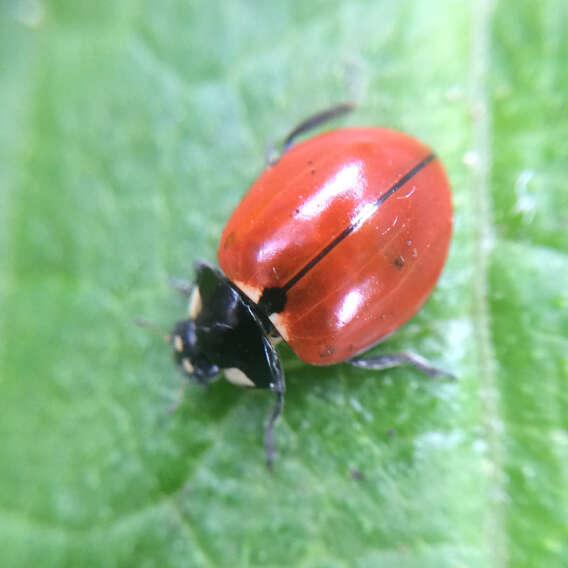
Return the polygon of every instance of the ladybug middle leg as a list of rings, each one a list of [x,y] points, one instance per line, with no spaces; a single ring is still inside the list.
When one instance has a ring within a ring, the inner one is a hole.
[[[313,129],[318,127],[327,122],[335,118],[353,110],[355,107],[354,103],[350,102],[343,102],[310,116],[304,120],[288,133],[283,143],[282,154],[283,154],[292,147],[298,137]]]
[[[424,358],[414,353],[407,351],[399,352],[379,355],[375,357],[363,358],[357,358],[347,361],[354,366],[366,369],[379,370],[401,366],[407,364],[413,365],[417,369],[425,373],[431,378],[444,377],[455,378],[453,374],[433,366]]]
[[[335,118],[352,111],[355,107],[355,103],[347,101],[340,103],[310,116],[302,121],[287,134],[283,142],[280,154],[279,155],[270,142],[265,149],[266,155],[267,165],[275,165],[284,153],[286,153],[295,143],[299,137],[308,132]]]

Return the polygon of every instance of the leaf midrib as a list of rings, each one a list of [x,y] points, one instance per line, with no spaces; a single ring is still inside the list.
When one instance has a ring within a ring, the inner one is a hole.
[[[473,135],[476,162],[472,168],[472,195],[474,226],[473,316],[475,348],[479,373],[479,396],[484,430],[488,446],[488,455],[493,467],[487,472],[488,490],[487,500],[488,505],[484,521],[485,537],[492,568],[501,568],[507,565],[506,535],[504,502],[500,497],[503,493],[503,466],[502,429],[497,429],[496,425],[501,423],[495,357],[492,346],[490,327],[490,312],[488,288],[489,276],[489,261],[494,241],[494,236],[490,205],[490,173],[492,164],[491,131],[492,126],[489,89],[487,77],[490,65],[491,0],[481,0],[473,6],[471,63],[471,91]]]

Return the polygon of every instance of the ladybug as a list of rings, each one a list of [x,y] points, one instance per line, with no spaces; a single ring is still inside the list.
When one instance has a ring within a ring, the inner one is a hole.
[[[283,339],[302,360],[315,366],[345,362],[367,369],[382,369],[408,363],[432,376],[448,375],[413,353],[405,352],[362,358],[358,355],[382,341],[413,316],[429,296],[444,266],[452,230],[452,209],[449,183],[440,160],[428,147],[411,136],[386,128],[366,127],[334,129],[296,144],[297,137],[352,108],[351,103],[343,103],[305,120],[286,137],[280,159],[269,164],[244,197],[225,226],[217,248],[220,270],[205,262],[196,263],[194,284],[174,284],[189,297],[189,316],[176,324],[170,338],[178,365],[187,376],[205,386],[222,374],[238,386],[270,389],[277,399],[265,422],[265,449],[269,468],[274,460],[274,425],[283,410],[285,387],[284,371],[275,344]]]

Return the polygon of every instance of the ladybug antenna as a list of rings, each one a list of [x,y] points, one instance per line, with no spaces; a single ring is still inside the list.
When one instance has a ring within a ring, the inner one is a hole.
[[[165,342],[171,343],[172,339],[171,334],[168,333],[159,326],[143,318],[136,318],[134,321],[136,325],[143,327],[149,328],[155,333],[159,335]]]

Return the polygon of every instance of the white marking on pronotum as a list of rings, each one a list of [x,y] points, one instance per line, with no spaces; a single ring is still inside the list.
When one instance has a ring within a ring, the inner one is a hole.
[[[195,319],[202,310],[202,301],[200,293],[198,286],[194,286],[191,293],[189,300],[189,306],[188,311],[190,319]]]
[[[253,381],[247,377],[245,373],[241,370],[237,368],[228,368],[224,370],[224,374],[226,379],[233,384],[243,387],[256,387]]]
[[[237,281],[233,283],[248,297],[255,303],[259,302],[261,295],[261,291],[258,287],[254,287],[244,283]]]
[[[268,337],[269,340],[273,347],[274,347],[281,343],[282,339],[283,338],[279,335],[277,335],[269,334]]]
[[[286,326],[281,315],[277,313],[272,313],[269,317],[274,326],[277,330],[282,338],[287,342],[289,337]]]
[[[192,374],[194,373],[194,368],[189,359],[188,358],[184,358],[182,361],[183,368],[184,368],[187,373],[191,375]]]
[[[173,341],[175,350],[179,352],[182,352],[183,350],[183,341],[180,335],[175,335]]]

